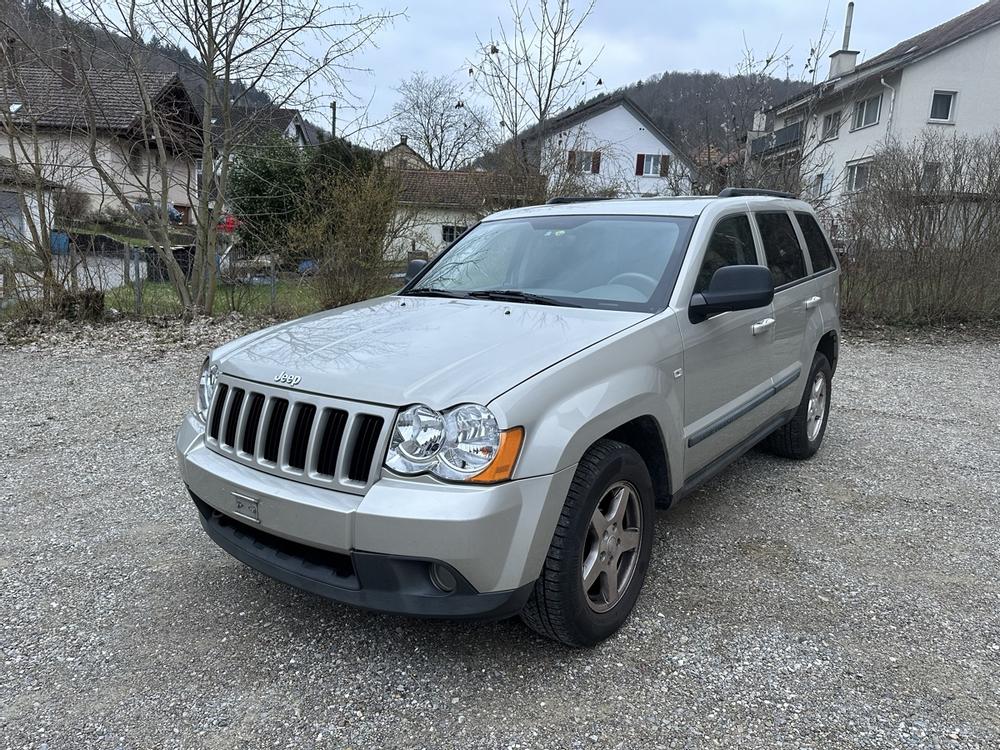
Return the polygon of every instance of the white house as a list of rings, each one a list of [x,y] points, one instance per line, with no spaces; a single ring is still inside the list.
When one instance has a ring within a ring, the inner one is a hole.
[[[541,168],[549,177],[551,188],[556,181],[580,179],[595,192],[605,191],[630,196],[683,194],[691,191],[695,167],[681,149],[625,93],[616,93],[576,108],[550,121],[546,126]]]
[[[789,159],[799,166],[803,190],[812,198],[834,206],[847,194],[865,190],[874,153],[891,138],[904,143],[912,141],[926,131],[973,136],[995,132],[1000,123],[1000,2],[992,0],[858,64],[858,52],[849,49],[854,3],[849,3],[843,48],[832,54],[828,79],[767,112],[772,131],[751,140],[750,158],[765,164]],[[924,168],[928,174],[939,168],[930,162]]]

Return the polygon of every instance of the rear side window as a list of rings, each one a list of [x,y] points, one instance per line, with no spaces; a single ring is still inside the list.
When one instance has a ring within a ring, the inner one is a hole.
[[[796,217],[805,239],[807,248],[812,262],[813,272],[820,272],[834,267],[834,261],[833,256],[824,234],[813,216],[807,213],[796,213]]]
[[[751,228],[748,217],[744,214],[724,218],[716,226],[711,236],[695,285],[694,292],[699,293],[707,289],[713,275],[719,268],[737,265],[757,265],[757,260]]]
[[[801,279],[806,275],[806,268],[803,254],[792,223],[787,213],[783,212],[756,213],[756,220],[760,231],[768,267],[771,271],[776,287]]]

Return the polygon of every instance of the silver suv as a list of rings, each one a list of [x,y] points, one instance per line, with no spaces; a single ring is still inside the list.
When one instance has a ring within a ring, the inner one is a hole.
[[[337,601],[411,616],[502,617],[518,614],[538,632],[572,646],[591,646],[618,630],[634,606],[647,571],[657,509],[678,501],[759,442],[781,456],[803,460],[817,452],[826,428],[839,339],[838,264],[810,206],[787,195],[728,189],[720,197],[564,202],[494,213],[412,277],[399,293],[277,325],[220,347],[204,363],[195,407],[176,437],[181,471],[209,536],[234,557],[276,579]]]

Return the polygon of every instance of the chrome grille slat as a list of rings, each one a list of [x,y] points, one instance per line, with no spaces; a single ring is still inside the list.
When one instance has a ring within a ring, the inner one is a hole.
[[[207,447],[227,458],[260,471],[313,485],[362,495],[379,475],[381,462],[389,436],[387,428],[396,413],[395,408],[317,395],[249,381],[222,374],[210,409],[209,426],[205,439]]]

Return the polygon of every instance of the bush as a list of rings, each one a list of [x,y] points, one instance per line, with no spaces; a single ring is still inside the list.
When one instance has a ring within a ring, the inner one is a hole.
[[[384,294],[393,289],[389,276],[397,262],[392,257],[392,247],[412,222],[407,212],[398,209],[398,178],[389,171],[377,167],[373,169],[344,172],[309,191],[312,206],[305,206],[299,215],[302,219],[291,231],[292,246],[299,255],[316,261],[318,268],[315,281],[323,306],[327,308],[348,304]]]
[[[845,317],[918,324],[984,320],[1000,317],[1000,136],[943,138],[927,133],[909,144],[889,143],[875,156],[868,186],[862,193],[852,195],[837,215],[835,234],[844,239],[842,305]]]

